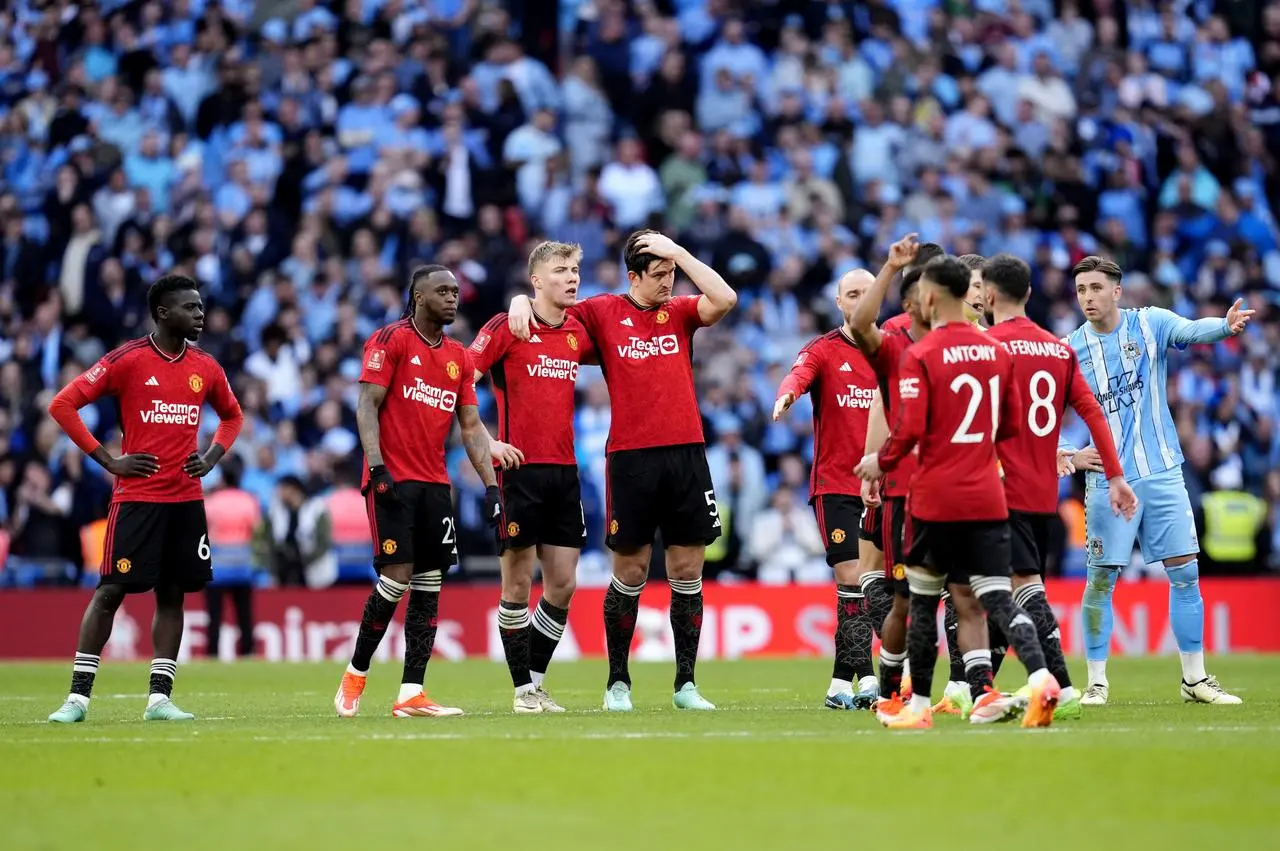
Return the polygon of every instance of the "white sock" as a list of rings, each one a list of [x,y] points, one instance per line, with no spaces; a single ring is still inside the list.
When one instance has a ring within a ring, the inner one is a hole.
[[[1030,674],[1028,681],[1031,686],[1037,687],[1046,683],[1052,676],[1046,668],[1040,668]]]
[[[169,696],[157,693],[151,693],[148,698],[147,708],[149,709],[158,704],[170,700]]]
[[[1097,661],[1089,660],[1087,663],[1087,677],[1090,685],[1101,685],[1105,686],[1109,685],[1106,673],[1106,660],[1101,660]]]
[[[542,684],[545,678],[545,672],[542,673],[530,671],[532,682],[535,687],[541,687]]]
[[[862,678],[858,681],[858,686],[860,691],[878,688],[878,678],[873,675],[869,675]]]
[[[515,688],[515,696],[518,697],[534,693],[537,687],[534,684],[530,683],[530,684],[519,686]]]
[[[913,693],[909,706],[911,712],[917,715],[922,714],[930,710],[932,706],[931,699],[929,696]]]
[[[852,683],[851,681],[832,678],[828,692],[828,696],[835,695],[841,693],[852,693]]]
[[[1068,702],[1076,697],[1076,690],[1073,686],[1062,687],[1059,699],[1060,704]]]
[[[357,669],[350,663],[349,663],[345,671],[356,676],[366,677],[368,672],[367,671],[361,671]]]
[[[911,674],[911,667],[909,657],[904,656],[903,665],[903,678],[910,678]]]
[[[399,688],[398,702],[403,702],[419,694],[423,693],[423,685],[419,684],[403,683]]]
[[[1204,662],[1204,653],[1200,652],[1180,653],[1181,662],[1183,673],[1183,679],[1187,684],[1192,685],[1207,678]]]
[[[67,701],[78,704],[83,708],[88,708],[90,701],[90,697],[74,693],[68,695]]]

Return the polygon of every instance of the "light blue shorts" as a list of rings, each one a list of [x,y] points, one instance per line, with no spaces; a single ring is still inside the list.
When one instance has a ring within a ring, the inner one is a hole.
[[[1180,556],[1195,554],[1199,549],[1193,513],[1181,469],[1175,468],[1130,483],[1140,501],[1132,521],[1113,514],[1109,502],[1109,486],[1090,484],[1086,490],[1085,507],[1087,564],[1092,567],[1101,566],[1123,567],[1129,565],[1136,538],[1145,562],[1149,564]]]

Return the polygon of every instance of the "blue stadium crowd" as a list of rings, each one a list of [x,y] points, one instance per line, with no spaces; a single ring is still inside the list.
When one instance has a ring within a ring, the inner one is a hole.
[[[201,344],[227,367],[247,419],[235,451],[244,465],[241,487],[270,505],[284,476],[315,495],[360,468],[354,409],[363,339],[402,312],[408,271],[422,261],[449,265],[462,283],[463,310],[451,333],[465,341],[525,285],[524,258],[542,237],[582,244],[583,296],[626,289],[619,245],[632,228],[659,226],[716,267],[742,296],[735,316],[698,336],[697,371],[712,469],[730,534],[708,555],[718,573],[781,582],[829,578],[806,495],[811,410],[804,400],[778,425],[768,417],[777,387],[803,342],[836,324],[832,282],[852,267],[878,268],[890,242],[912,231],[956,254],[1014,252],[1035,269],[1031,316],[1060,335],[1082,322],[1067,271],[1085,254],[1105,254],[1123,265],[1128,305],[1162,305],[1188,316],[1221,314],[1238,294],[1261,314],[1245,336],[1181,355],[1171,380],[1194,500],[1211,489],[1259,496],[1280,552],[1277,364],[1280,339],[1280,2],[1259,0],[870,0],[740,0],[348,0],[13,1],[0,12],[0,515],[13,556],[82,560],[76,530],[105,513],[110,490],[103,471],[81,457],[43,412],[53,393],[107,350],[146,331],[145,286],[171,268],[198,279],[210,312]],[[592,551],[602,546],[604,444],[609,425],[608,393],[596,370],[584,370],[576,429]],[[480,512],[483,488],[459,451],[454,454],[463,554],[492,551]],[[82,412],[100,438],[110,440],[116,415],[107,403]],[[1071,562],[1069,522],[1059,569]],[[1078,483],[1066,479],[1063,500],[1078,497]]]

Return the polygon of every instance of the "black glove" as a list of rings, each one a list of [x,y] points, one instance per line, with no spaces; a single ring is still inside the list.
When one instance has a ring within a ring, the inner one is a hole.
[[[489,525],[496,528],[500,521],[503,509],[502,505],[501,494],[499,487],[495,485],[486,487],[485,499],[484,503],[485,509],[486,519]]]
[[[399,500],[395,487],[395,483],[385,465],[377,465],[370,468],[370,478],[368,487],[372,490],[375,503],[384,507],[388,507],[398,504]]]

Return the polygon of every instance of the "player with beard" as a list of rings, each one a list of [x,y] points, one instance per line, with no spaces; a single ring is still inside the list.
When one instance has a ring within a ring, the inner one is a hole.
[[[164,275],[151,286],[146,297],[155,332],[114,349],[55,396],[48,412],[73,442],[115,477],[98,586],[82,618],[69,696],[48,720],[59,724],[84,721],[103,647],[109,639],[116,613],[127,594],[154,590],[156,602],[152,636],[156,656],[151,663],[149,697],[143,720],[191,720],[195,716],[176,707],[171,697],[183,631],[184,594],[202,590],[213,575],[201,480],[230,449],[240,430],[243,416],[222,368],[214,358],[192,345],[203,330],[204,306],[195,280],[179,275]],[[115,457],[94,438],[77,411],[103,396],[115,396],[119,408],[123,456]],[[211,404],[221,421],[207,451],[197,452],[200,415],[204,402]]]
[[[363,481],[379,579],[366,601],[352,655],[334,700],[340,717],[357,716],[372,657],[390,625],[401,597],[409,596],[404,625],[405,647],[402,685],[392,707],[392,717],[444,717],[464,714],[461,709],[443,706],[428,698],[422,685],[436,636],[440,593],[444,573],[457,561],[456,530],[445,450],[456,415],[469,460],[486,487],[485,508],[487,521],[496,526],[502,513],[501,497],[491,460],[490,439],[478,413],[474,366],[466,348],[443,333],[456,317],[459,289],[455,275],[444,266],[426,265],[412,272],[404,318],[375,332],[366,343],[356,418],[367,465]]]
[[[534,291],[533,310],[539,329],[528,341],[518,340],[509,330],[506,313],[498,314],[484,326],[471,347],[477,378],[490,373],[499,414],[499,440],[492,443],[492,454],[499,465],[498,480],[503,496],[504,513],[498,525],[502,584],[499,606],[499,631],[515,691],[513,710],[520,714],[565,711],[542,687],[547,668],[566,626],[570,602],[576,586],[576,569],[586,532],[574,443],[575,388],[579,364],[592,356],[590,339],[582,324],[566,312],[578,301],[580,246],[548,241],[538,244],[529,256],[528,275]],[[540,562],[542,570],[542,597],[531,618],[529,606],[534,567]]]

